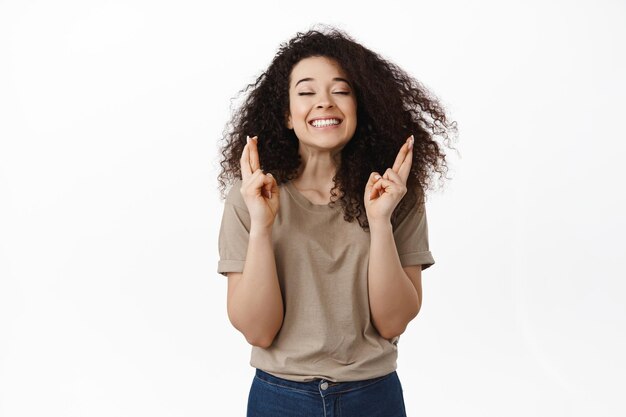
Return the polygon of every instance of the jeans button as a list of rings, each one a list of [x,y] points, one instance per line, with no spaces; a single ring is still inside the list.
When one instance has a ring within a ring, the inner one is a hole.
[[[327,382],[323,382],[320,386],[322,390],[326,390],[328,388],[328,384]]]

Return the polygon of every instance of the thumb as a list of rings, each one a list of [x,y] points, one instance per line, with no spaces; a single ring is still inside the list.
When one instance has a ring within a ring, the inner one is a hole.
[[[381,177],[379,173],[375,172],[372,172],[369,178],[365,188],[365,196],[369,196],[369,200],[373,198],[372,194],[374,190],[374,186]]]
[[[267,195],[269,199],[272,199],[272,195],[277,193],[277,184],[275,179],[271,173],[266,173],[268,174],[264,175],[263,181],[263,185],[264,195]]]

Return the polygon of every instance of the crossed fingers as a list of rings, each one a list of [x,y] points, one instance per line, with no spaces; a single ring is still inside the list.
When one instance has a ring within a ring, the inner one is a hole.
[[[411,169],[412,161],[412,151],[414,140],[414,138],[412,134],[403,145],[400,150],[392,167],[392,171],[398,174],[403,184],[406,184]]]
[[[240,161],[240,167],[243,181],[251,176],[255,172],[260,168],[259,156],[258,152],[257,141],[257,135],[252,138],[247,137],[247,143],[244,147]]]
[[[260,168],[259,156],[257,142],[258,136],[251,137],[253,138],[247,137],[247,143],[244,147],[240,161],[240,168],[243,182],[245,183],[254,184],[252,188],[260,190],[261,195],[271,199],[273,186],[276,182],[271,178],[267,178]],[[272,177],[268,172],[267,176]]]
[[[399,185],[405,188],[412,164],[412,153],[414,138],[412,134],[403,145],[399,151],[392,167],[386,170],[382,177],[377,173],[373,173],[374,184],[371,189],[370,196],[369,195],[370,200],[379,196],[386,190],[392,187],[396,187]]]

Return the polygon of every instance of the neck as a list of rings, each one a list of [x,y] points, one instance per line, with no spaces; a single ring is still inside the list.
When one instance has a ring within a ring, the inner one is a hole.
[[[333,180],[340,162],[340,151],[321,151],[305,147],[301,145],[299,149],[299,153],[301,158],[301,164],[299,169],[298,176],[294,182],[302,189],[330,190],[333,186]]]

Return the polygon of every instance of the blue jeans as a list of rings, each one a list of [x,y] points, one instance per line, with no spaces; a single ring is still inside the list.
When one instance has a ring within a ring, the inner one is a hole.
[[[320,379],[308,382],[297,382],[276,377],[257,368],[250,390],[247,409],[247,417],[406,417],[405,407],[402,387],[396,371],[380,377],[358,381],[340,382],[336,383]]]

